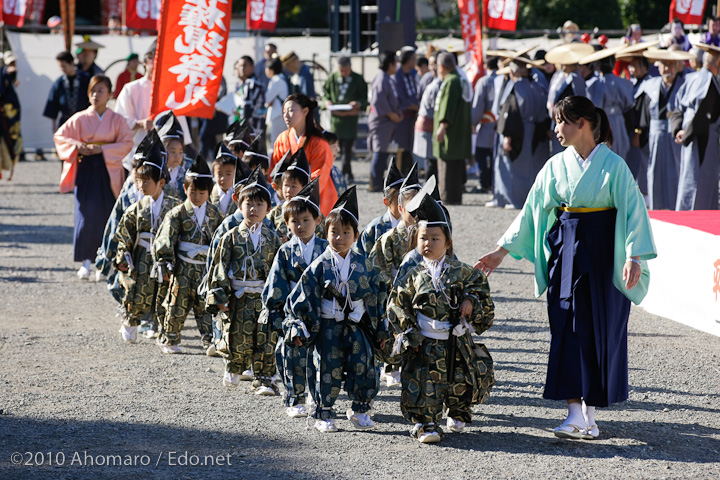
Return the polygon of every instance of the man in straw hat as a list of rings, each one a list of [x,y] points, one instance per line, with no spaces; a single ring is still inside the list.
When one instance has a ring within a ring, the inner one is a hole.
[[[91,40],[89,36],[85,36],[84,41],[76,45],[77,49],[76,54],[78,62],[78,68],[91,76],[104,74],[104,70],[99,67],[95,62],[99,49],[105,46]]]
[[[638,123],[635,127],[636,138],[645,137],[649,150],[648,164],[645,171],[646,178],[644,183],[647,187],[647,201],[650,209],[674,209],[677,195],[681,149],[680,144],[676,143],[670,125],[670,114],[677,109],[678,93],[686,78],[682,74],[684,61],[693,55],[680,50],[649,49],[642,52],[643,58],[654,61],[660,72],[660,76],[649,78],[641,83],[635,94],[637,110],[639,114]]]
[[[685,83],[678,92],[678,110],[672,119],[672,126],[676,141],[682,145],[678,192],[675,210],[718,210],[718,184],[720,176],[719,147],[718,129],[720,125],[720,89],[717,78],[720,71],[720,48],[705,44],[695,44],[705,51],[702,70],[686,75]]]
[[[494,199],[485,205],[489,207],[521,208],[537,174],[547,159],[549,151],[546,133],[547,127],[543,121],[548,117],[545,110],[546,92],[542,86],[530,79],[530,66],[536,65],[534,61],[521,56],[510,55],[511,62],[505,69],[509,70],[509,80],[499,94],[500,110],[497,123],[496,150],[494,167]],[[502,68],[497,74],[504,73]],[[538,130],[540,135],[535,135]]]
[[[587,96],[596,106],[604,110],[608,118],[613,134],[613,142],[609,147],[624,159],[626,159],[630,144],[625,122],[624,115],[634,106],[633,86],[630,81],[618,77],[613,74],[613,70],[615,63],[615,54],[621,51],[626,47],[619,47],[600,50],[580,60],[579,65],[596,63],[600,74],[589,79],[586,84]],[[634,177],[637,178],[637,167],[633,173]]]
[[[551,49],[545,56],[545,61],[560,66],[551,79],[546,106],[552,122],[551,128],[554,128],[554,120],[551,115],[555,103],[568,96],[577,95],[586,96],[586,87],[584,79],[578,73],[578,62],[583,58],[593,53],[595,49],[591,46],[583,43],[568,43]],[[552,135],[552,155],[556,154],[564,150],[555,136]]]

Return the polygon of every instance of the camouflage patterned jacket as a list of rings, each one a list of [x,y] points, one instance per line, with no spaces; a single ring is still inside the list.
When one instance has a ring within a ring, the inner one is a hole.
[[[133,269],[142,271],[149,270],[152,264],[152,245],[162,221],[166,214],[181,203],[179,199],[163,193],[161,211],[158,217],[153,216],[150,196],[146,196],[141,200],[130,206],[120,220],[115,235],[115,240],[117,244],[117,251],[113,261],[115,267],[123,263],[134,268]],[[130,256],[131,262],[127,261]]]
[[[361,254],[369,257],[373,247],[379,238],[384,234],[392,229],[392,214],[387,210],[383,215],[372,220],[361,233],[355,245],[355,250]]]
[[[408,273],[403,284],[394,289],[388,303],[388,320],[398,334],[412,328],[414,330],[408,336],[410,346],[418,346],[422,341],[423,336],[418,325],[418,312],[430,319],[441,322],[449,322],[450,308],[448,300],[442,290],[435,287],[431,276],[425,264],[421,263]],[[491,327],[494,319],[494,305],[490,295],[489,285],[486,276],[481,272],[464,263],[446,256],[439,279],[447,294],[455,284],[461,288],[465,298],[469,298],[473,304],[473,311],[468,321],[478,335]]]
[[[171,271],[175,274],[182,274],[182,269],[177,269],[180,264],[202,264],[204,269],[207,253],[207,248],[203,249],[202,246],[209,246],[213,233],[222,221],[222,216],[215,206],[207,202],[205,217],[201,225],[197,224],[193,205],[189,199],[172,209],[165,217],[155,240],[153,257],[155,262],[162,264],[164,269]]]
[[[260,294],[267,278],[277,251],[281,245],[279,237],[265,225],[261,225],[260,239],[256,248],[254,247],[248,226],[244,222],[226,233],[222,238],[219,246],[210,267],[206,299],[206,304],[210,313],[216,313],[218,305],[228,304],[231,297],[240,298],[245,291]]]
[[[410,232],[402,220],[398,225],[381,236],[375,244],[369,256],[374,266],[383,276],[389,290],[392,285],[393,281],[407,251],[408,243]]]
[[[227,209],[224,213],[221,208],[220,199],[221,189],[218,184],[215,184],[211,192],[208,202],[216,206],[224,218],[233,214],[238,208],[237,204],[236,204],[231,197],[228,202]],[[232,195],[232,192],[229,193]]]

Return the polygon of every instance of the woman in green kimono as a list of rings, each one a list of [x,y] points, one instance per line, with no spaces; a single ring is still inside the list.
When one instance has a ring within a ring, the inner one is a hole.
[[[537,297],[546,290],[551,333],[551,341],[544,398],[568,401],[568,418],[553,432],[560,438],[596,439],[600,432],[595,422],[595,408],[626,400],[628,395],[627,326],[631,302],[639,304],[647,292],[649,276],[645,261],[656,256],[648,215],[642,195],[624,159],[610,151],[612,133],[605,113],[585,97],[571,96],[558,102],[553,109],[556,136],[566,150],[552,157],[538,175],[521,212],[499,242],[496,250],[483,256],[475,266],[489,274],[498,267],[508,252],[516,259],[525,258],[534,263]]]

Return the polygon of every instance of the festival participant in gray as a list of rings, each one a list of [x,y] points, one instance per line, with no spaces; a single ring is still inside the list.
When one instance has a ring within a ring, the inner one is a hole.
[[[678,112],[673,119],[673,131],[676,135],[676,142],[682,143],[679,187],[675,210],[718,210],[718,185],[720,174],[718,127],[720,129],[720,87],[716,76],[720,73],[720,48],[704,44],[696,45],[706,51],[703,57],[703,68],[699,71],[687,75],[685,83],[678,93]]]
[[[683,61],[689,57],[685,51],[652,50],[644,52],[645,57],[655,61],[662,75],[648,79],[641,83],[635,95],[636,99],[642,106],[640,129],[648,133],[649,158],[646,181],[649,208],[654,210],[663,209],[675,210],[677,196],[681,147],[675,140],[668,118],[670,113],[677,109],[678,93],[684,83],[684,76],[682,75]]]

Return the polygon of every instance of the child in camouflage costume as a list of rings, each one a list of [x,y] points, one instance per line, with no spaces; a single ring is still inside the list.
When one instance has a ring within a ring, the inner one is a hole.
[[[382,276],[389,294],[396,274],[407,251],[409,237],[415,227],[415,218],[409,213],[405,207],[416,195],[420,190],[417,163],[415,163],[401,185],[398,194],[398,210],[402,219],[396,226],[385,233],[377,240],[368,256],[374,267]],[[386,357],[386,363],[384,369],[384,379],[388,387],[400,386],[399,358]],[[400,333],[399,327],[391,324],[390,331],[394,333]]]
[[[387,328],[382,319],[386,287],[368,259],[352,250],[353,243],[358,239],[358,210],[355,186],[351,186],[340,198],[326,219],[329,247],[303,273],[297,285],[292,291],[286,303],[286,338],[296,344],[311,347],[317,373],[315,388],[310,390],[317,408],[308,413],[316,418],[315,427],[320,432],[338,431],[332,419],[332,409],[345,378],[345,389],[353,404],[347,415],[354,427],[362,430],[372,428],[374,424],[369,415],[370,403],[379,391],[379,380],[374,357],[376,350],[383,348],[388,336]]]
[[[154,244],[154,259],[164,278],[170,280],[168,296],[165,301],[166,312],[158,342],[163,353],[180,353],[180,333],[189,312],[192,308],[202,338],[203,348],[208,349],[212,339],[211,316],[206,314],[203,299],[197,292],[205,272],[205,264],[211,236],[222,220],[222,216],[219,210],[207,201],[213,184],[212,176],[206,162],[198,157],[187,173],[184,186],[188,199],[168,213],[162,223]]]
[[[252,173],[245,183],[238,186],[236,199],[244,218],[242,223],[224,235],[211,265],[206,303],[211,312],[222,311],[222,335],[216,346],[217,352],[227,360],[222,384],[229,388],[236,388],[239,383],[241,373],[252,366],[254,392],[259,395],[277,395],[276,388],[272,380],[276,370],[274,350],[278,335],[267,321],[261,323],[259,318],[262,308],[261,293],[276,253],[281,244],[280,239],[262,223],[270,204],[270,191],[259,166]]]
[[[475,345],[472,333],[480,334],[491,326],[494,318],[494,307],[485,275],[472,267],[451,258],[452,241],[445,212],[430,195],[424,194],[408,205],[408,210],[415,211],[418,219],[417,244],[423,258],[422,263],[409,272],[403,285],[399,286],[390,298],[388,317],[404,331],[396,338],[393,353],[403,352],[401,408],[403,416],[415,424],[411,434],[421,443],[440,442],[442,431],[438,426],[443,416],[443,406],[447,409],[447,429],[453,432],[463,432],[466,423],[471,423],[471,406],[485,400],[494,382],[492,360],[483,345]]]
[[[119,272],[120,282],[124,286],[125,295],[122,303],[123,323],[120,330],[123,340],[134,343],[137,341],[138,326],[142,318],[150,313],[150,323],[156,324],[155,312],[152,310],[157,308],[157,281],[162,282],[162,276],[158,277],[153,267],[152,254],[152,244],[161,222],[167,212],[181,202],[177,199],[164,194],[163,188],[169,176],[165,164],[166,152],[155,131],[151,130],[148,136],[152,139],[152,143],[146,144],[135,155],[142,162],[135,172],[136,184],[143,198],[129,207],[120,221],[115,236],[117,249],[113,264]]]
[[[398,225],[401,219],[398,204],[399,189],[405,178],[397,167],[395,156],[391,156],[389,162],[384,179],[383,202],[387,209],[385,213],[369,222],[360,235],[354,247],[357,252],[368,257],[372,249],[379,238],[385,233]]]
[[[319,182],[317,178],[309,183],[295,196],[284,204],[283,209],[285,221],[293,235],[291,240],[281,246],[275,258],[262,294],[263,304],[274,330],[282,331],[285,314],[286,300],[299,280],[301,275],[311,262],[326,250],[328,242],[316,236],[315,230],[322,218],[319,208]],[[276,349],[276,357],[277,369],[286,387],[285,405],[289,416],[295,418],[304,417],[308,414],[305,405],[305,392],[308,376],[314,380],[314,370],[308,371],[308,354],[306,346],[296,345],[290,338],[278,341]],[[290,325],[286,325],[285,330],[290,331]]]
[[[232,198],[234,193],[233,188],[239,177],[247,177],[247,173],[242,173],[248,167],[238,159],[228,148],[223,142],[219,142],[214,149],[214,156],[213,171],[215,184],[212,190],[208,201],[218,209],[224,218],[232,214],[236,211],[237,207]]]

